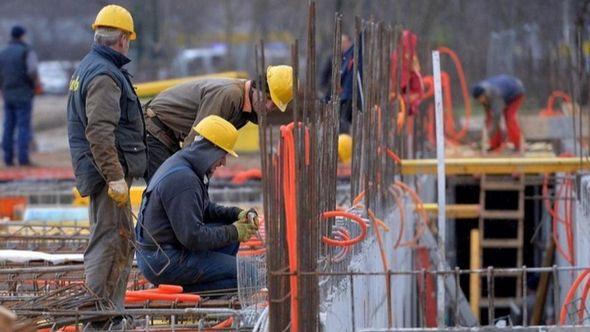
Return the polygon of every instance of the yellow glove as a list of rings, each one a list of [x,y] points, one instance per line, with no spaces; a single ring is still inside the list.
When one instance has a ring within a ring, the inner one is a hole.
[[[240,242],[244,242],[249,240],[256,232],[256,228],[253,224],[246,223],[239,221],[237,221],[233,223],[233,225],[236,229],[238,234],[238,241]]]
[[[129,190],[125,179],[119,179],[121,180],[112,181],[108,183],[108,196],[116,202],[117,206],[121,208],[128,204],[129,200]]]

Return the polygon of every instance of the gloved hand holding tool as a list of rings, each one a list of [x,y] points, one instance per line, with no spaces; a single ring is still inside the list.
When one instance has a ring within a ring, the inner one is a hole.
[[[243,210],[239,213],[238,217],[238,221],[245,223],[249,223],[254,225],[258,230],[259,226],[259,219],[257,211],[252,208],[248,210]]]
[[[122,179],[108,182],[108,196],[115,201],[120,208],[124,207],[129,201],[129,189],[126,182],[124,178]]]

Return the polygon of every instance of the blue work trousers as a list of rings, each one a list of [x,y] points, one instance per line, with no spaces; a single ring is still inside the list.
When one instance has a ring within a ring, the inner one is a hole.
[[[161,271],[168,261],[162,251],[140,248],[137,253],[137,264],[143,275],[152,283],[156,285],[163,284],[179,285],[183,287],[184,292],[198,292],[220,290],[235,290],[237,286],[237,278],[236,257],[239,247],[239,242],[214,250],[194,251],[183,248],[175,248],[164,246],[163,250],[170,260],[170,264],[159,275],[155,275]]]
[[[7,166],[13,165],[14,151],[14,144],[15,128],[18,133],[17,145],[18,147],[18,161],[20,165],[30,165],[29,154],[29,145],[31,138],[32,99],[28,100],[16,101],[4,100],[4,128],[2,142],[2,146],[4,153],[4,161]]]

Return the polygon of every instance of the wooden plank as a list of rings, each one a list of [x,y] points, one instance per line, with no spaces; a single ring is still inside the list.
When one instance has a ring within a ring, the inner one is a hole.
[[[449,175],[466,174],[512,174],[517,173],[532,174],[556,173],[561,172],[576,172],[580,170],[590,170],[590,159],[584,159],[582,160],[578,157],[559,157],[549,158],[545,157],[525,158],[513,157],[515,158],[447,158],[445,164],[445,174]],[[423,174],[436,174],[437,159],[407,159],[402,160],[401,167],[402,174],[408,175]]]
[[[523,219],[524,215],[523,211],[519,210],[510,211],[504,210],[487,210],[480,212],[483,219],[509,220],[515,219],[514,220],[518,221],[518,219]]]
[[[488,249],[504,249],[509,248],[516,249],[522,246],[520,239],[483,239],[485,240],[481,241],[481,246]]]
[[[456,219],[471,219],[478,218],[480,214],[480,209],[479,204],[447,204],[445,210],[445,214],[447,218]],[[438,211],[438,204],[434,203],[426,203],[422,206],[428,214],[433,217],[437,215]]]

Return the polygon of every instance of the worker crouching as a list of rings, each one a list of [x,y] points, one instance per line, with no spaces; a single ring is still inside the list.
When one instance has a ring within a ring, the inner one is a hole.
[[[194,127],[197,135],[192,143],[169,158],[158,169],[151,180],[145,192],[136,229],[136,236],[141,253],[138,257],[138,267],[149,281],[155,284],[171,284],[180,285],[188,292],[235,289],[237,285],[236,256],[240,242],[247,241],[257,230],[258,222],[249,223],[246,218],[246,211],[236,207],[224,207],[210,201],[208,194],[208,182],[215,169],[225,164],[227,154],[238,155],[232,150],[237,138],[237,129],[229,122],[218,116],[212,115],[205,118]],[[158,245],[163,249],[158,251]]]

